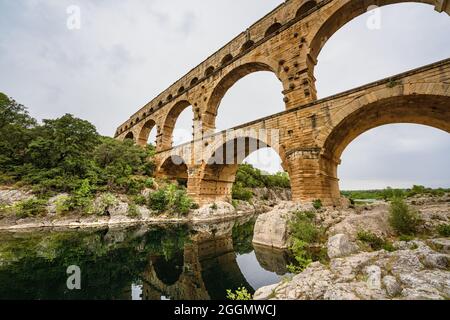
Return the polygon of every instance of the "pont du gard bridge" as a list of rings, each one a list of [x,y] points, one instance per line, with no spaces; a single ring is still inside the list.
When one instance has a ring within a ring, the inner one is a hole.
[[[426,125],[450,132],[450,59],[441,61],[329,97],[318,100],[315,85],[314,69],[321,49],[329,38],[350,20],[368,11],[373,6],[382,6],[402,2],[416,2],[429,4],[431,9],[450,15],[450,0],[419,0],[413,1],[391,0],[287,0],[204,61],[133,115],[117,129],[115,137],[120,140],[133,139],[136,144],[145,146],[152,128],[157,127],[156,152],[157,176],[187,180],[188,193],[199,203],[223,200],[230,200],[232,187],[239,164],[251,153],[261,148],[273,148],[281,158],[283,167],[290,175],[293,201],[310,201],[320,198],[324,204],[339,206],[341,201],[337,171],[341,156],[347,145],[364,132],[382,125],[394,123],[409,123]],[[258,71],[269,71],[275,74],[283,86],[285,111],[241,125],[231,130],[215,133],[215,120],[218,112],[228,112],[219,108],[220,102],[230,88],[241,78]],[[172,135],[177,118],[184,109],[190,107],[194,112],[192,142],[172,147]]]

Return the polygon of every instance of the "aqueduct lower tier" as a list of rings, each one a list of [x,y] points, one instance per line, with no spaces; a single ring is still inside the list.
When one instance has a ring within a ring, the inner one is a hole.
[[[280,155],[284,169],[290,174],[293,200],[308,201],[320,199],[327,205],[340,205],[341,200],[337,174],[337,170],[342,153],[348,144],[361,134],[378,126],[394,123],[410,123],[427,125],[450,133],[450,59],[442,61],[330,97],[304,105],[212,135],[157,153],[156,157],[158,175],[171,178],[186,179],[189,194],[200,203],[223,200],[230,201],[231,191],[238,165],[251,153],[261,148],[271,147]]]

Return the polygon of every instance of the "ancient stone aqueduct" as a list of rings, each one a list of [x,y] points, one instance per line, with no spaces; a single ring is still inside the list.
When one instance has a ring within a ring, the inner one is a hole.
[[[326,41],[347,22],[364,13],[373,5],[380,6],[402,2],[417,2],[431,5],[439,12],[445,12],[450,15],[450,0],[324,0],[320,1],[304,0],[287,0],[200,64],[133,115],[117,129],[115,137],[119,139],[133,139],[138,145],[146,145],[151,129],[157,127],[157,175],[173,178],[187,179],[188,193],[200,203],[230,199],[231,189],[238,166],[249,154],[259,148],[270,147],[276,150],[282,160],[283,167],[290,174],[293,200],[309,201],[320,198],[326,205],[340,205],[340,195],[337,170],[342,152],[351,141],[364,132],[381,125],[393,123],[408,123],[423,124],[450,132],[450,59],[442,61],[317,101],[314,72],[318,56]],[[274,73],[282,83],[286,111],[239,126],[234,131],[215,133],[215,119],[219,111],[220,102],[228,90],[239,80],[249,74],[257,71],[269,71]],[[172,147],[172,134],[177,118],[186,107],[192,107],[194,114],[192,142],[177,147]],[[226,161],[216,160],[224,156]]]

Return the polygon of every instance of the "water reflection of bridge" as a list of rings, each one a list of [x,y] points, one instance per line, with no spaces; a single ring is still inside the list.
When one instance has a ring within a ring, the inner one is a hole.
[[[254,291],[243,274],[236,260],[237,256],[233,246],[232,229],[236,222],[224,222],[219,224],[194,226],[193,235],[190,242],[185,244],[183,249],[168,260],[160,256],[150,256],[143,277],[144,282],[142,296],[144,300],[160,300],[163,296],[175,300],[219,300],[225,298],[227,289],[236,289],[241,286]],[[280,274],[286,273],[287,256],[283,251],[276,252],[262,247],[258,247],[254,250],[263,269]],[[248,222],[240,220],[238,224]]]

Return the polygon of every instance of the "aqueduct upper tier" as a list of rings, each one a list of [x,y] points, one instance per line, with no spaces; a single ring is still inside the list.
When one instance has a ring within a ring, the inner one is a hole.
[[[247,155],[260,148],[271,147],[278,152],[283,162],[283,166],[290,174],[294,200],[305,200],[320,199],[327,204],[338,205],[340,197],[338,184],[337,169],[342,152],[349,143],[360,134],[372,128],[388,123],[415,123],[428,125],[450,132],[450,60],[446,60],[318,101],[315,87],[314,68],[321,49],[329,38],[342,26],[374,5],[380,6],[402,2],[417,2],[431,5],[439,12],[450,14],[450,0],[321,0],[287,0],[207,59],[141,109],[117,129],[115,137],[122,140],[129,138],[141,145],[146,145],[151,130],[157,127],[157,151],[158,175],[187,179],[189,193],[200,202],[229,199],[237,167]],[[283,85],[283,94],[287,111],[240,126],[234,132],[214,134],[215,122],[221,100],[229,88],[244,76],[257,71],[269,71],[274,73]],[[194,111],[193,132],[193,142],[172,148],[172,134],[176,120],[182,111],[191,105]]]

